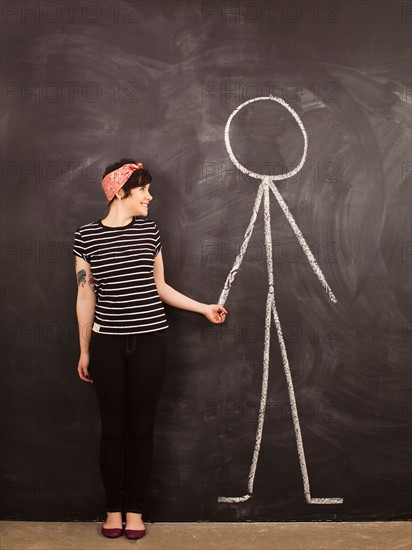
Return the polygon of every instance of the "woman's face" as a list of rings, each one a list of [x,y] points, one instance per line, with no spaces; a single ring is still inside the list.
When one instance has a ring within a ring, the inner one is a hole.
[[[137,213],[134,215],[148,216],[148,210],[149,204],[153,198],[149,191],[150,183],[147,184],[137,187],[131,189],[131,192],[129,196],[129,204],[133,204]]]

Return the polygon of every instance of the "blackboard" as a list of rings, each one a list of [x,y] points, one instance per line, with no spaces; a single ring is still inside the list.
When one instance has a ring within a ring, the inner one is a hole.
[[[79,380],[76,370],[79,350],[75,309],[76,287],[72,249],[75,228],[105,216],[108,208],[99,181],[106,165],[126,156],[143,162],[153,175],[151,213],[161,232],[166,281],[180,292],[205,303],[216,303],[244,239],[260,182],[238,170],[229,157],[224,138],[225,125],[233,111],[250,98],[273,95],[282,99],[300,116],[308,135],[307,158],[299,173],[275,183],[335,296],[336,304],[328,298],[273,194],[270,203],[275,299],[292,374],[312,497],[342,497],[340,504],[313,504],[306,502],[280,345],[272,321],[267,401],[261,446],[251,499],[236,503],[218,502],[218,496],[245,495],[255,438],[261,389],[266,296],[268,291],[263,208],[259,211],[249,245],[225,304],[229,313],[225,325],[213,325],[200,315],[165,305],[171,327],[168,373],[158,411],[155,439],[155,459],[145,518],[154,521],[247,521],[374,520],[410,518],[412,500],[411,459],[411,167],[410,112],[411,92],[411,5],[407,2],[151,2],[79,3],[2,2],[2,323],[3,519],[88,521],[106,515],[97,462],[100,422],[93,388]],[[261,100],[239,111],[230,128],[231,144],[241,164],[276,175],[296,165],[302,155],[302,133],[283,105]]]

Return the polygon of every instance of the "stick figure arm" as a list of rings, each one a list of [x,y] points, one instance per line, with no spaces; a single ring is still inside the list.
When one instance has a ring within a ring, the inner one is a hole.
[[[232,268],[229,273],[225,282],[224,287],[219,298],[218,303],[220,305],[224,305],[226,301],[233,282],[242,262],[245,253],[251,236],[253,232],[254,226],[260,206],[263,194],[263,183],[259,187],[253,209],[252,215],[248,226],[245,233],[243,242],[240,251],[235,260]]]
[[[323,286],[332,302],[337,303],[337,300],[329,286],[323,274],[304,237],[296,223],[288,207],[277,188],[273,182],[269,182],[270,187],[276,198],[285,216],[296,236],[308,260],[310,265],[317,276],[322,286]]]

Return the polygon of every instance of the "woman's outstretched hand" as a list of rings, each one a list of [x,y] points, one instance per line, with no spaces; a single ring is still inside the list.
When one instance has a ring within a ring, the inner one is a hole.
[[[206,306],[204,313],[205,317],[211,322],[217,324],[222,323],[226,320],[227,310],[223,306],[216,304],[211,304]]]

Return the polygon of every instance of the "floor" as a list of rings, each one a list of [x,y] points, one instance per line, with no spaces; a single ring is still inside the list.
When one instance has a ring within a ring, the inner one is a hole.
[[[100,534],[101,523],[72,522],[62,523],[1,521],[0,526],[0,548],[6,550],[64,550],[68,549],[79,550],[124,549],[136,544],[142,549],[171,550],[314,550],[412,550],[412,522],[383,522],[363,523],[341,522],[247,523],[146,523],[146,536],[142,539],[135,541],[128,540],[123,537],[112,539],[105,538]]]

